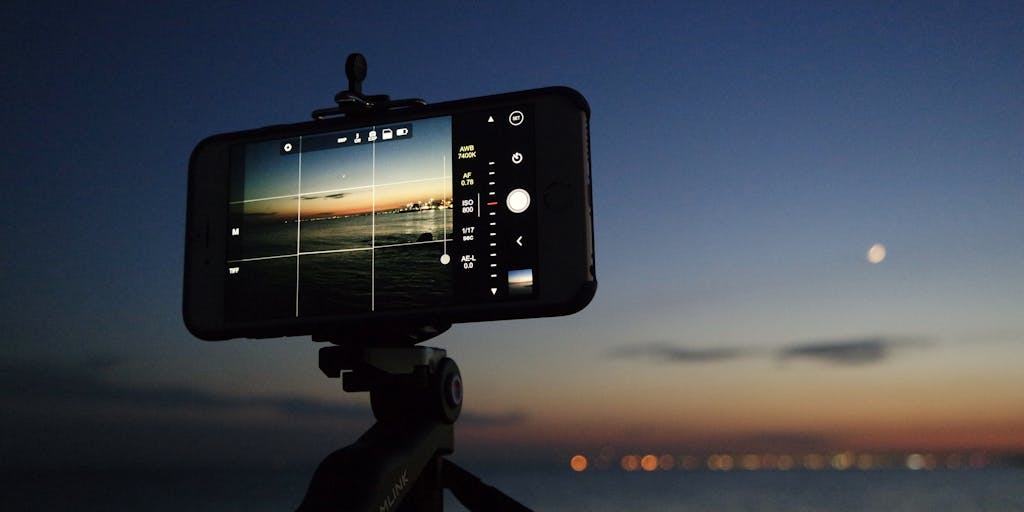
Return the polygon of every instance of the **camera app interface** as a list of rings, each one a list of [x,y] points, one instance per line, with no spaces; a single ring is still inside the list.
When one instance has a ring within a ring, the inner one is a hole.
[[[440,117],[240,145],[232,151],[226,281],[226,316],[236,320],[319,316],[393,310],[411,310],[488,300],[512,300],[533,295],[535,216],[531,202],[534,184],[531,136],[525,108]]]

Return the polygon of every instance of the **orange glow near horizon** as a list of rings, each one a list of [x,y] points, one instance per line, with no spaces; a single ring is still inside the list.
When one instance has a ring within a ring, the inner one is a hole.
[[[547,432],[587,430],[594,433],[593,441],[613,439],[626,446],[630,437],[642,437],[648,446],[671,446],[687,438],[736,437],[758,433],[811,433],[824,439],[823,449],[844,447],[945,449],[982,447],[1024,449],[1024,389],[1011,385],[1020,379],[1017,365],[1004,359],[993,362],[988,353],[941,353],[923,369],[907,357],[876,367],[828,367],[795,361],[780,368],[776,361],[746,360],[688,367],[684,373],[672,365],[641,367],[621,362],[600,378],[623,385],[605,386],[595,395],[593,380],[575,378],[551,383],[552,392],[536,399],[534,419],[552,426]],[[928,370],[946,365],[946,358],[964,363],[940,376]],[[984,360],[986,371],[982,374],[966,368],[973,359]],[[679,389],[701,389],[701,393],[680,393]],[[557,361],[562,367],[570,361]],[[755,446],[751,450],[766,450]]]
[[[645,464],[661,468],[670,464],[675,468],[705,466],[707,458],[700,453],[714,453],[731,456],[731,460],[713,462],[717,469],[772,470],[864,470],[905,465],[892,460],[913,453],[934,453],[937,458],[935,464],[938,468],[967,467],[972,453],[986,453],[998,458],[1006,454],[1024,453],[1020,432],[1024,431],[1008,425],[999,428],[979,426],[918,427],[907,425],[899,430],[848,432],[830,432],[795,434],[778,433],[777,439],[769,435],[759,436],[744,431],[711,433],[668,429],[631,430],[587,427],[573,423],[552,427],[552,423],[530,421],[521,424],[489,427],[485,429],[463,428],[458,432],[463,443],[484,446],[490,445],[519,446],[524,450],[563,451],[587,457],[587,470],[596,469],[598,460],[605,460],[603,467],[620,465],[627,471],[641,470],[643,456],[652,455]],[[671,463],[663,454],[678,454]]]
[[[1009,358],[993,360],[990,354],[953,352],[948,356],[957,359],[983,358],[987,365],[985,375],[958,369],[939,375],[916,367],[909,357],[873,367],[836,368],[795,362],[781,368],[754,360],[689,367],[683,372],[673,365],[639,366],[622,362],[612,366],[598,378],[574,378],[571,372],[558,373],[555,368],[571,367],[571,358],[555,359],[550,372],[540,373],[533,384],[548,391],[534,396],[523,409],[524,420],[515,424],[460,428],[459,435],[481,445],[512,445],[571,455],[579,452],[589,457],[589,469],[597,469],[596,455],[607,445],[615,448],[604,464],[616,468],[625,454],[636,454],[635,468],[644,454],[690,454],[700,457],[699,466],[705,467],[704,453],[729,454],[735,469],[742,469],[743,455],[763,455],[759,462],[749,457],[746,466],[785,470],[830,469],[834,466],[854,470],[896,465],[879,454],[937,453],[937,468],[967,466],[969,454],[977,452],[992,454],[1024,453],[1024,389],[1009,385],[1019,378],[1018,362]],[[523,404],[504,386],[490,385],[479,392],[510,403]],[[495,383],[508,381],[481,372],[475,382],[491,378]],[[489,406],[481,412],[501,414],[501,406]],[[946,460],[946,454],[959,453],[959,459]],[[982,399],[977,397],[981,386],[988,390]],[[682,467],[682,459],[676,457],[676,468]]]
[[[361,187],[331,192],[313,193],[250,202],[245,204],[245,213],[265,215],[276,220],[290,220],[297,217],[300,209],[303,219],[370,214],[374,211],[383,212],[401,209],[413,204],[442,203],[451,206],[451,193],[448,189],[448,180],[429,180],[421,182],[378,187],[374,190],[369,187]]]

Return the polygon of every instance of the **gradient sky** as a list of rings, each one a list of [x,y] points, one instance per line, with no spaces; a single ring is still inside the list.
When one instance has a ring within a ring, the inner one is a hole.
[[[342,67],[348,52],[363,52],[370,63],[365,92],[440,101],[552,85],[571,85],[590,100],[599,291],[590,307],[573,317],[459,325],[430,344],[447,348],[463,370],[467,396],[455,460],[565,462],[572,453],[648,451],[1024,449],[1024,105],[1024,5],[1010,2],[791,3],[655,4],[643,7],[597,2],[508,6],[444,3],[418,9],[380,1],[352,10],[332,1],[282,8],[281,3],[169,5],[94,2],[80,8],[8,1],[1,9],[3,156],[0,395],[0,462],[15,467],[222,465],[253,464],[312,468],[329,451],[350,441],[371,422],[366,396],[345,394],[317,370],[316,345],[307,338],[204,343],[187,334],[180,313],[187,163],[193,146],[210,134],[304,120],[346,85]],[[885,243],[889,256],[877,265],[864,258],[872,243]]]
[[[264,214],[272,213],[284,218],[294,218],[298,207],[294,197],[281,197],[299,193],[299,183],[303,194],[302,214],[317,217],[370,212],[375,207],[380,210],[387,210],[450,195],[451,121],[447,116],[417,121],[411,125],[413,136],[408,138],[336,149],[304,152],[300,163],[299,155],[280,155],[280,139],[252,144],[247,147],[244,197],[247,213]],[[372,198],[368,186],[378,186]]]

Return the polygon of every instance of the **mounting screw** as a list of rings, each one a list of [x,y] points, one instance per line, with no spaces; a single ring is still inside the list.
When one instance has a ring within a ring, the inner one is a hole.
[[[461,406],[463,399],[463,384],[460,374],[450,375],[445,386],[447,390],[446,400],[450,406]]]
[[[358,95],[362,95],[362,83],[365,79],[367,75],[367,60],[361,53],[352,53],[347,57],[345,68],[346,76],[348,79],[348,92]]]
[[[454,423],[460,415],[463,402],[463,383],[459,369],[455,362],[449,358],[444,358],[439,363],[436,370],[439,377],[438,384],[440,384],[440,410],[442,419],[448,423]]]

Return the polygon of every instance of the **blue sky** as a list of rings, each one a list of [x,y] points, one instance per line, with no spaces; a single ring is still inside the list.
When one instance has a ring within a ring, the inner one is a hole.
[[[238,464],[247,462],[307,466],[370,423],[364,397],[348,396],[316,370],[316,344],[304,339],[203,343],[188,336],[180,317],[186,171],[191,148],[210,134],[306,119],[345,86],[343,63],[348,52],[361,51],[370,60],[365,92],[440,101],[550,85],[568,85],[584,93],[592,107],[592,148],[599,291],[591,306],[576,317],[458,325],[434,343],[450,350],[466,377],[468,402],[457,457],[514,454],[547,461],[609,445],[634,450],[730,449],[750,440],[802,436],[828,448],[903,448],[914,440],[937,447],[1024,449],[1024,380],[1015,364],[1024,354],[1024,124],[1023,8],[1011,2],[805,3],[650,4],[592,3],[492,5],[444,3],[421,9],[382,3],[353,9],[335,3],[160,6],[108,3],[69,7],[19,2],[2,7],[4,147],[2,303],[5,433],[1,458],[11,464],[65,465],[62,449],[86,465]],[[866,249],[878,241],[889,248],[885,262],[866,263]]]

